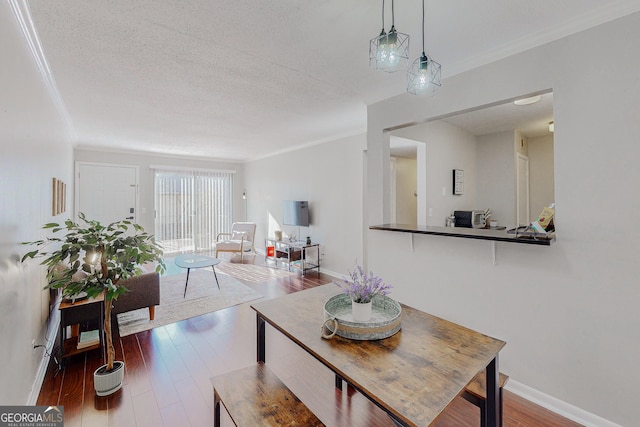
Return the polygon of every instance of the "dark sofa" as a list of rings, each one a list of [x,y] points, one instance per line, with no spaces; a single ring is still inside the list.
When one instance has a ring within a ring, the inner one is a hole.
[[[149,272],[123,281],[121,284],[128,289],[128,292],[114,300],[112,313],[113,317],[117,314],[142,308],[149,308],[149,316],[152,321],[154,317],[155,306],[160,304],[159,274],[155,272]]]

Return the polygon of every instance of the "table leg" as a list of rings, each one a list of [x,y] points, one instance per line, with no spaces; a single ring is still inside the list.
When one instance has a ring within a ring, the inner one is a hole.
[[[186,296],[186,294],[188,283],[190,271],[190,268],[187,268],[187,276],[186,280],[184,293],[183,298],[187,297]]]
[[[218,427],[220,426],[221,418],[221,410],[220,406],[221,402],[218,392],[214,389],[214,427]]]
[[[218,281],[216,272],[215,271],[214,265],[212,265],[212,269],[214,273],[214,277],[215,277],[218,288],[220,289],[220,286]]]
[[[500,410],[499,387],[499,382],[498,355],[496,355],[494,359],[487,365],[486,372],[486,421],[485,426],[498,427],[502,425],[501,418],[502,418],[502,414]]]
[[[337,373],[335,376],[335,387],[338,389],[342,390],[342,384],[343,380]]]
[[[66,331],[64,315],[64,310],[60,310],[59,336],[59,347],[60,361],[56,370],[56,374],[64,368],[64,343],[66,336]]]
[[[265,363],[265,338],[266,340],[265,331],[265,327],[266,327],[264,318],[261,317],[260,314],[257,314],[257,362]]]

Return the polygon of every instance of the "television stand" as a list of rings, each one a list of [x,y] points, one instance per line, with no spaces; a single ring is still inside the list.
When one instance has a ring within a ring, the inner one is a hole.
[[[314,243],[308,244],[304,241],[293,241],[283,240],[279,241],[273,238],[265,238],[265,263],[271,261],[277,266],[286,266],[290,272],[293,269],[299,269],[304,277],[306,271],[314,269],[320,270],[320,251],[318,243]]]

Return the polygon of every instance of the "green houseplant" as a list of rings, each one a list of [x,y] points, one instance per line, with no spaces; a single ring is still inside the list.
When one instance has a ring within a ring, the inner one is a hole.
[[[28,258],[45,257],[41,264],[48,267],[48,284],[45,288],[62,289],[63,296],[75,296],[85,293],[90,299],[104,293],[104,321],[103,326],[106,344],[106,364],[97,370],[93,376],[108,374],[116,370],[120,371],[118,375],[122,377],[124,373],[124,363],[114,361],[115,355],[111,325],[112,302],[128,290],[121,284],[124,280],[143,273],[141,266],[149,262],[157,262],[156,271],[162,273],[165,267],[162,258],[162,250],[153,237],[137,224],[123,220],[104,225],[97,221],[86,219],[85,214],[79,213],[80,224],[68,219],[64,224],[52,223],[45,224],[42,228],[51,230],[54,236],[34,242],[25,242],[26,245],[36,245],[37,249],[26,253],[22,259],[23,263]],[[111,388],[106,394],[114,392],[121,387],[121,377],[120,384]],[[64,236],[56,237],[59,232],[64,232]],[[96,384],[96,393],[100,393]],[[52,250],[48,252],[50,245]]]

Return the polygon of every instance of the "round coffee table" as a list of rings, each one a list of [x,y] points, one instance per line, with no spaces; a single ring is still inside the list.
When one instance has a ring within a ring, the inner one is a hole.
[[[175,257],[174,261],[177,266],[183,268],[187,268],[187,276],[186,280],[184,293],[183,298],[186,297],[186,293],[188,284],[190,269],[195,268],[205,268],[210,266],[213,270],[215,279],[219,289],[220,287],[215,270],[214,266],[220,263],[220,260],[216,258],[197,254],[184,254]]]

